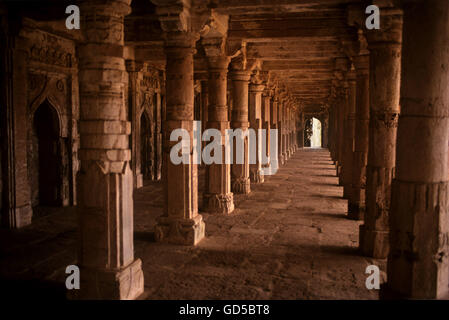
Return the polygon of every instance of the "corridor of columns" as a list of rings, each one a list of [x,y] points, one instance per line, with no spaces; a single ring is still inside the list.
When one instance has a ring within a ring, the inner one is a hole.
[[[448,216],[449,142],[449,2],[445,0],[282,0],[81,0],[77,1],[39,0],[25,6],[14,0],[0,0],[0,143],[0,213],[0,284],[13,293],[53,298],[86,299],[449,299],[449,220]],[[67,286],[67,266],[80,271],[79,286]]]
[[[347,219],[347,201],[342,198],[343,188],[339,186],[335,168],[327,150],[306,148],[298,151],[276,175],[267,178],[264,184],[256,185],[248,196],[241,195],[235,197],[236,210],[231,217],[202,212],[207,227],[206,238],[194,247],[190,247],[154,242],[154,228],[157,218],[162,212],[161,182],[150,182],[134,193],[135,223],[135,252],[142,260],[145,280],[145,299],[245,299],[378,299],[378,293],[365,288],[365,267],[374,264],[385,268],[384,261],[361,256],[357,250],[359,222]],[[0,247],[4,257],[0,259],[1,274],[11,279],[10,286],[17,285],[19,279],[26,279],[32,283],[28,295],[64,299],[64,289],[57,283],[63,283],[65,278],[65,266],[76,263],[76,223],[73,210],[62,209],[43,217],[33,225],[24,228],[20,234],[3,234],[1,244],[15,242],[14,247]],[[204,169],[200,173],[200,198],[204,188]],[[31,250],[33,254],[24,261],[22,254]]]

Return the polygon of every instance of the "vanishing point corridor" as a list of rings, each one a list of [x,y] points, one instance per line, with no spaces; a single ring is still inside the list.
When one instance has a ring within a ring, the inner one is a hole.
[[[154,241],[154,227],[157,218],[162,212],[162,182],[150,182],[134,193],[135,205],[135,252],[142,259],[145,282],[144,299],[378,299],[378,291],[365,289],[365,267],[374,263],[384,269],[385,261],[363,257],[357,252],[359,222],[347,219],[347,200],[342,198],[343,188],[339,187],[335,168],[326,149],[300,148],[275,175],[267,177],[264,184],[253,185],[251,194],[235,196],[236,209],[231,215],[209,214],[202,212],[207,225],[206,238],[194,247],[173,245]],[[35,223],[14,233],[14,238],[1,238],[0,276],[20,280],[37,278],[46,279],[41,283],[36,283],[35,288],[41,291],[28,291],[29,296],[63,298],[65,276],[65,266],[76,263],[76,219],[73,209],[60,208],[59,211],[36,219]],[[200,169],[200,194],[203,188],[202,173]],[[24,252],[30,253],[23,260]],[[3,246],[14,242],[14,246]]]
[[[0,268],[0,288],[20,302],[23,296],[75,300],[252,299],[449,299],[449,0],[72,0],[0,0]]]

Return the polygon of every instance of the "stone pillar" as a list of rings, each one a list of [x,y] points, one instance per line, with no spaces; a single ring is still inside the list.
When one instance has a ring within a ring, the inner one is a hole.
[[[335,111],[335,107],[334,103],[331,103],[329,109],[329,116],[328,143],[328,147],[330,152],[331,158],[334,162],[336,160],[335,153],[336,140],[335,131],[335,118],[336,116]]]
[[[381,15],[381,30],[367,31],[368,48],[370,52],[370,112],[369,145],[367,171],[366,202],[366,211],[364,221],[364,225],[360,226],[360,248],[365,255],[376,258],[386,258],[388,253],[388,214],[390,206],[391,188],[391,183],[394,176],[396,137],[399,108],[401,57],[402,20],[401,10],[384,8]]]
[[[292,158],[291,157],[293,154],[293,146],[291,138],[292,134],[292,123],[291,119],[292,113],[292,109],[290,104],[288,104],[288,108],[286,109],[287,119],[287,131],[286,135],[287,143],[287,152],[288,158]]]
[[[348,203],[348,218],[356,220],[363,220],[365,211],[365,198],[366,176],[366,170],[368,151],[369,139],[369,54],[354,57],[354,62],[356,70],[357,81],[356,86],[357,90],[356,107],[355,137],[354,146],[351,196]]]
[[[328,148],[329,142],[328,143],[329,135],[329,116],[327,115],[324,116],[322,120],[322,142],[322,148]]]
[[[290,159],[291,155],[291,150],[290,137],[289,139],[290,133],[290,109],[291,109],[290,105],[289,100],[286,100],[285,105],[284,117],[285,121],[285,155],[286,159]]]
[[[284,135],[285,128],[285,124],[283,120],[284,107],[283,102],[278,96],[277,99],[277,119],[278,129],[279,141],[278,152],[279,164],[284,165],[286,160],[284,150],[285,146]]]
[[[194,164],[193,155],[194,88],[193,71],[193,55],[195,50],[196,34],[188,32],[167,32],[165,42],[166,64],[166,118],[163,135],[164,142],[163,159],[164,203],[164,215],[159,217],[157,226],[155,228],[155,236],[157,241],[166,241],[171,243],[189,245],[195,245],[205,236],[205,225],[201,216],[198,212],[198,179],[197,164]],[[188,162],[176,164],[171,161],[170,151],[179,141],[170,141],[171,132],[177,129],[184,129],[190,136],[190,148],[186,151]]]
[[[249,155],[248,130],[249,125],[248,118],[248,86],[251,75],[251,71],[233,71],[230,75],[232,81],[233,87],[232,93],[233,97],[233,106],[231,124],[232,129],[242,129],[244,139],[243,148],[245,150],[240,150],[243,154],[243,163],[241,164],[236,162],[236,152],[233,151],[234,157],[231,167],[232,183],[232,192],[240,194],[246,194],[250,193]],[[233,143],[234,151],[236,151],[237,144],[237,137]]]
[[[1,21],[2,32],[5,36],[0,36],[0,56],[2,60],[0,64],[0,101],[1,107],[0,126],[1,134],[3,175],[3,206],[1,214],[2,226],[13,229],[25,227],[30,224],[32,220],[31,193],[28,179],[27,154],[27,130],[22,125],[27,122],[27,72],[27,58],[28,44],[13,32],[11,27],[14,22],[8,20],[11,16],[6,11]]]
[[[344,184],[344,190],[343,197],[350,200],[352,188],[352,180],[353,158],[354,145],[355,127],[356,96],[356,76],[355,71],[351,71],[347,73],[348,91],[348,100],[346,106],[346,110],[344,137],[344,165],[342,169],[342,173]]]
[[[449,2],[445,0],[429,1],[405,1],[404,6],[404,31],[402,53],[401,96],[401,113],[398,126],[397,141],[396,175],[393,181],[391,210],[389,219],[390,233],[390,250],[387,268],[388,282],[381,292],[381,297],[387,297],[419,299],[449,299],[449,229],[448,210],[449,190],[448,167],[449,113],[449,27]]]
[[[129,92],[128,92],[130,108],[129,107],[130,113],[129,118],[131,122],[135,124],[131,129],[131,140],[132,160],[131,165],[134,176],[134,188],[139,188],[143,186],[143,176],[141,172],[141,164],[140,143],[143,142],[138,143],[137,137],[140,137],[140,120],[137,115],[137,108],[140,102],[138,98],[139,94],[138,93],[140,89],[139,78],[139,72],[142,71],[143,64],[135,61],[136,60],[126,60],[126,69],[129,75]]]
[[[297,141],[296,121],[297,115],[297,110],[295,107],[293,110],[292,108],[291,123],[292,128],[291,131],[291,139],[292,143],[293,153],[296,152],[297,148],[298,148]]]
[[[127,84],[127,75],[123,56],[124,44],[124,16],[130,13],[130,1],[83,1],[80,11],[83,15],[83,29],[85,42],[79,46],[80,122],[80,152],[81,168],[78,181],[78,207],[80,239],[77,264],[80,268],[81,278],[80,290],[73,290],[75,297],[89,299],[136,299],[143,291],[143,276],[140,259],[134,259],[133,232],[133,174],[130,167],[131,154],[128,143],[131,125],[127,118],[127,112],[125,104],[125,92]]]
[[[271,128],[277,130],[278,140],[278,154],[279,154],[280,134],[279,130],[278,117],[278,101],[275,95],[274,94],[274,89],[273,91],[273,95],[271,100],[270,109],[270,116]],[[272,157],[276,156],[273,153],[272,152]]]
[[[209,98],[208,99],[209,104],[207,128],[215,129],[220,131],[222,139],[220,143],[222,154],[222,162],[218,164],[214,163],[206,166],[206,191],[204,195],[204,201],[205,211],[212,212],[217,212],[227,214],[231,213],[234,209],[233,193],[231,191],[231,165],[225,161],[226,132],[229,128],[227,98],[227,74],[230,58],[226,56],[208,57],[209,74],[208,85]]]
[[[201,94],[202,114],[202,120],[201,118],[202,129],[203,131],[206,127],[207,129],[208,115],[208,110],[209,106],[208,97],[208,82],[207,80],[203,80],[202,82],[201,80]],[[206,142],[202,142],[203,145],[203,149],[207,142]]]
[[[262,93],[265,87],[265,85],[255,83],[251,83],[249,87],[249,116],[250,126],[255,132],[257,141],[256,150],[257,155],[255,164],[250,164],[250,176],[251,182],[256,183],[264,183],[264,177],[262,173],[262,166],[261,162],[262,158],[262,140],[261,142],[262,134],[259,135],[259,129],[262,129]]]
[[[271,118],[270,116],[271,112],[271,101],[270,90],[266,89],[263,93],[263,102],[262,123],[263,129],[265,130],[266,136],[265,145],[266,143],[266,154],[268,161],[268,163],[262,165],[262,167],[266,167],[267,168],[269,167],[271,162],[270,157],[270,140]]]
[[[288,108],[289,110],[288,102],[285,98],[283,101],[283,111],[282,115],[283,127],[283,153],[285,161],[285,162],[289,159],[289,155],[288,134],[289,129],[288,116]]]
[[[338,137],[337,155],[338,163],[337,169],[337,173],[339,177],[339,185],[343,187],[346,183],[345,178],[346,178],[343,174],[343,169],[345,157],[344,156],[345,150],[344,145],[345,147],[345,120],[347,115],[348,95],[348,84],[346,80],[343,80],[339,89],[339,99],[337,105],[338,109],[337,114],[337,121],[338,123],[337,128],[338,128],[336,133]]]
[[[297,129],[298,135],[298,147],[300,148],[304,148],[304,114],[305,113],[301,112],[299,117]]]

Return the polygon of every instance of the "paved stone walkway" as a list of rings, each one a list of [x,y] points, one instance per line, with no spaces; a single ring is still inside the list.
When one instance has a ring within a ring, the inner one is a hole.
[[[135,243],[136,257],[142,258],[147,299],[378,299],[378,291],[365,289],[365,267],[371,264],[378,264],[384,270],[386,261],[378,261],[360,256],[357,251],[359,222],[346,219],[347,201],[342,198],[342,192],[327,150],[319,149],[300,149],[274,176],[267,177],[265,184],[253,185],[251,195],[235,195],[236,210],[230,216],[202,213],[206,222],[206,238],[196,248],[163,244],[154,242],[153,228],[156,217],[162,214],[161,182],[150,183],[135,192]],[[44,289],[47,296],[62,297],[64,292],[65,266],[76,262],[76,216],[73,209],[60,209],[39,218],[31,226],[19,231],[1,230],[0,235],[0,277],[9,277],[17,280],[9,281],[9,285],[31,286],[29,293]],[[204,185],[201,174],[200,179],[200,194]],[[25,282],[18,279],[31,279]],[[41,282],[33,279],[46,279]]]

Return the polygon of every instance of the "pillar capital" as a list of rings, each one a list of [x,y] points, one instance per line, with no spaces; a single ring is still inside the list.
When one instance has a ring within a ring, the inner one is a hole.
[[[370,50],[375,47],[379,46],[396,45],[401,45],[402,41],[402,36],[403,14],[402,10],[398,8],[391,7],[381,8],[380,21],[380,29],[366,30],[366,36],[368,43],[368,49]]]
[[[232,81],[244,81],[249,82],[251,78],[251,71],[244,71],[234,70],[230,72],[229,75]]]
[[[131,13],[131,0],[82,0],[80,3],[80,11],[82,12],[86,22],[93,22],[89,17],[112,16],[119,17],[123,17]],[[100,30],[97,29],[93,30],[89,30],[85,27],[85,32],[93,33]],[[103,23],[106,22],[114,22],[112,21],[105,20],[101,21],[95,20],[95,22]],[[109,34],[106,29],[102,31]],[[117,20],[113,23],[119,23]],[[118,29],[117,32],[121,32]],[[109,33],[112,35],[115,33]]]
[[[208,67],[209,72],[214,71],[225,71],[227,74],[229,64],[230,62],[230,57],[222,55],[220,56],[209,56],[207,57]]]
[[[250,83],[249,87],[249,91],[252,92],[254,92],[263,93],[265,88],[265,85],[262,84],[258,84]]]

